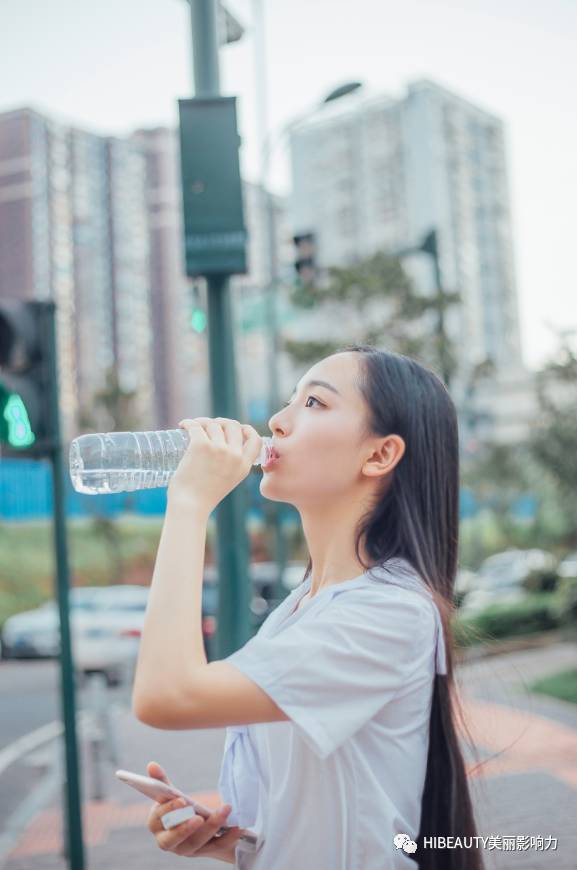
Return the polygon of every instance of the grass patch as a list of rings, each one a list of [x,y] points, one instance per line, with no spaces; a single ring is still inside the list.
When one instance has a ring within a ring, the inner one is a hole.
[[[530,685],[530,689],[535,692],[547,695],[576,704],[577,704],[577,667],[537,680]]]
[[[134,580],[135,569],[151,578],[162,526],[162,518],[144,520],[128,515],[117,519],[108,526],[84,519],[72,519],[68,520],[69,568],[72,585],[106,585]],[[0,627],[9,616],[38,606],[55,595],[55,568],[52,523],[44,522],[0,524]]]

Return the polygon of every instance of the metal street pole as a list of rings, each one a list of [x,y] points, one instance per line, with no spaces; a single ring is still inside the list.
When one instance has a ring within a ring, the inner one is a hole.
[[[439,344],[440,363],[443,380],[448,388],[451,375],[446,344],[445,319],[444,315],[445,301],[445,296],[442,284],[438,243],[438,234],[436,229],[432,229],[427,235],[420,247],[421,250],[429,254],[433,260],[435,280],[435,291],[437,299],[438,310],[437,329],[437,336]]]
[[[193,72],[194,90],[196,98],[218,96],[220,92],[220,83],[218,49],[218,25],[216,0],[190,0],[193,53]]]
[[[266,59],[264,31],[264,13],[263,0],[253,0],[252,16],[254,27],[255,71],[258,129],[260,144],[260,195],[261,213],[266,230],[267,270],[267,283],[265,301],[265,315],[268,337],[269,417],[276,412],[280,404],[278,366],[279,354],[278,315],[278,262],[276,242],[276,220],[273,194],[269,190],[270,149],[268,145],[268,129]],[[281,505],[273,500],[267,506],[267,512],[272,522],[274,541],[274,552],[277,569],[273,599],[280,602],[288,592],[282,582],[287,556],[286,542],[281,520]]]
[[[447,353],[444,310],[445,306],[445,293],[442,284],[437,230],[433,228],[426,235],[420,245],[416,245],[397,251],[390,252],[392,256],[400,258],[412,254],[422,252],[429,254],[432,258],[434,269],[435,291],[438,309],[437,328],[437,336],[439,344],[440,366],[443,380],[448,389],[450,385],[451,372]]]
[[[84,870],[85,862],[84,855],[76,722],[75,688],[69,615],[69,570],[66,525],[63,449],[60,427],[58,396],[57,354],[55,313],[56,307],[54,303],[46,303],[46,310],[43,318],[49,344],[51,413],[53,424],[54,442],[50,451],[50,457],[53,481],[54,505],[53,524],[56,561],[57,587],[61,640],[60,666],[62,711],[64,728],[66,775],[65,791],[66,797],[65,825],[66,829],[65,850],[71,870]]]
[[[252,587],[248,572],[250,550],[245,520],[247,508],[246,486],[242,485],[231,492],[216,509],[216,544],[219,584],[219,593],[217,648],[217,657],[222,658],[232,653],[246,642],[252,633],[249,615]],[[223,267],[223,274],[207,274],[208,328],[210,383],[213,415],[235,419],[239,417],[237,395],[234,344],[234,328],[230,294],[229,275]],[[191,9],[194,82],[195,98],[212,98],[220,95],[216,0],[189,0]]]

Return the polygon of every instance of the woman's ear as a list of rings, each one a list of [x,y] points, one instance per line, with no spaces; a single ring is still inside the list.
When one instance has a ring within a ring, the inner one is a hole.
[[[388,475],[398,464],[404,455],[406,447],[404,439],[400,435],[393,434],[387,436],[378,443],[370,457],[365,462],[361,471],[368,476],[375,477],[380,477]]]

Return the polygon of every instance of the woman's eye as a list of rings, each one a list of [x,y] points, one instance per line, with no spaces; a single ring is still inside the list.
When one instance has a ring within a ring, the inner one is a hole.
[[[308,396],[305,403],[305,407],[311,407],[307,405],[307,402],[311,399],[316,402],[320,406],[322,406],[322,404],[316,397],[312,396]],[[284,408],[292,403],[290,401],[286,401],[282,403]]]

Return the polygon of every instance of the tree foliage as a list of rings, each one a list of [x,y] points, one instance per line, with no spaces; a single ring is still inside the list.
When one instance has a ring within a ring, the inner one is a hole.
[[[136,391],[125,391],[120,385],[116,368],[111,366],[105,373],[105,386],[95,393],[91,407],[80,409],[79,423],[80,429],[89,432],[108,431],[136,431],[141,427],[134,406]],[[101,513],[98,501],[87,500],[86,504],[93,513],[92,523],[95,534],[103,541],[109,560],[109,583],[116,583],[123,573],[124,563],[121,540],[115,519]],[[130,496],[127,500],[127,506],[133,502]]]
[[[415,358],[437,371],[441,369],[440,361],[445,353],[451,373],[455,372],[456,363],[452,346],[446,335],[441,337],[437,328],[440,300],[437,296],[427,296],[417,292],[413,282],[405,271],[400,258],[378,251],[372,256],[349,266],[328,268],[326,282],[314,286],[300,285],[293,290],[290,297],[291,304],[304,309],[330,309],[330,321],[347,315],[351,308],[360,314],[362,319],[361,331],[351,329],[351,334],[345,341],[378,345]],[[311,363],[336,351],[343,342],[324,337],[311,341],[303,341],[287,338],[283,341],[284,350],[299,364]],[[460,300],[458,294],[444,292],[442,303],[444,309]],[[383,300],[383,316],[375,322],[374,300]]]
[[[541,412],[531,434],[530,445],[531,452],[544,471],[554,481],[562,507],[571,530],[571,539],[577,544],[577,461],[577,356],[568,335],[559,334],[560,343],[556,355],[537,375],[537,392]]]
[[[140,425],[137,414],[134,409],[134,402],[137,392],[124,390],[120,385],[116,368],[111,367],[106,370],[104,387],[94,394],[91,407],[82,407],[79,414],[79,427],[92,432],[105,428],[110,431],[136,431]]]

